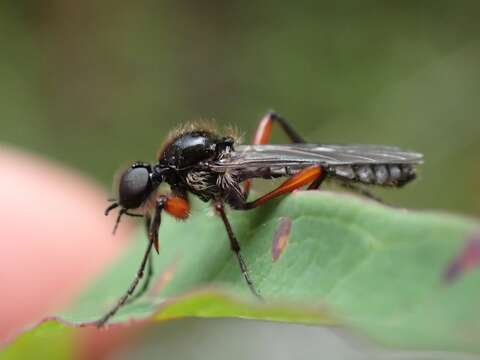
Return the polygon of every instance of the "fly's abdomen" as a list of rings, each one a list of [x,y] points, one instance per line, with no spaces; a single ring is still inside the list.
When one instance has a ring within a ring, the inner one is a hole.
[[[345,180],[356,181],[365,184],[385,186],[391,186],[400,187],[413,180],[416,176],[414,167],[410,164],[377,164],[373,165],[365,164],[360,165],[347,165],[331,166],[328,170],[330,175],[341,178]]]

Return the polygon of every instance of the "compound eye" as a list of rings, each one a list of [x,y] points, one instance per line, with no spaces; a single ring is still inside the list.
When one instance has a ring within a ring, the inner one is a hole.
[[[151,192],[152,186],[150,180],[150,172],[149,168],[142,166],[137,167],[131,166],[121,176],[119,184],[119,204],[126,209],[133,209],[139,207]]]

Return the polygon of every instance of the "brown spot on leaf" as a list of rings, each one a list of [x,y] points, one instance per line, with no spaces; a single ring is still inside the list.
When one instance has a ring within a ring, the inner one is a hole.
[[[280,219],[280,222],[275,233],[273,238],[272,249],[272,259],[274,262],[278,260],[280,256],[286,247],[290,236],[292,221],[290,218],[285,217]]]
[[[474,269],[480,265],[480,232],[476,232],[475,234],[468,239],[465,243],[459,254],[452,260],[446,269],[444,273],[443,278],[444,282],[450,283],[458,279],[458,277],[467,271]]]

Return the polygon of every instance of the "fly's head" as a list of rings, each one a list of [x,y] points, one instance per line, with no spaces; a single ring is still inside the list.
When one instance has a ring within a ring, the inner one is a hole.
[[[153,171],[151,164],[140,162],[135,162],[126,169],[121,175],[118,182],[118,197],[105,211],[105,215],[108,215],[110,211],[120,206],[120,208],[113,232],[115,232],[117,228],[121,218],[124,214],[136,216],[127,211],[137,209],[143,205],[145,201],[157,188],[163,180],[163,176],[162,171],[156,168]]]
[[[128,167],[121,175],[118,186],[118,202],[121,207],[127,209],[134,209],[139,208],[153,190],[152,181],[152,170],[149,164],[137,162]]]

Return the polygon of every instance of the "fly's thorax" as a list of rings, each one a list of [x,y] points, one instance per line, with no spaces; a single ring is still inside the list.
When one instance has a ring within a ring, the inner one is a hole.
[[[386,186],[394,186],[399,187],[413,180],[416,176],[414,167],[410,164],[361,164],[359,165],[345,165],[331,166],[327,169],[330,175],[347,180],[355,181],[367,184]]]
[[[199,168],[194,168],[186,172],[184,178],[189,191],[193,193],[204,201],[206,201],[223,198],[234,197],[243,197],[243,192],[240,186],[240,182],[234,174],[228,171],[223,173],[218,173]]]
[[[192,168],[184,174],[184,179],[189,191],[198,196],[201,200],[206,201],[216,198],[219,195],[220,191],[217,185],[217,179],[219,175],[217,173],[210,171],[196,168]]]
[[[216,136],[208,132],[202,131],[191,131],[193,132],[186,133],[173,140],[165,149],[160,160],[170,166],[180,169],[191,167],[200,162],[214,158],[217,153],[217,146],[218,140]]]
[[[203,163],[211,161],[217,161],[224,157],[229,155],[233,148],[235,142],[234,138],[227,136],[220,136],[212,132],[204,130],[194,130],[180,134],[175,138],[171,139],[170,141],[162,150],[159,157],[159,162],[169,167],[179,170],[183,170],[191,168]]]

